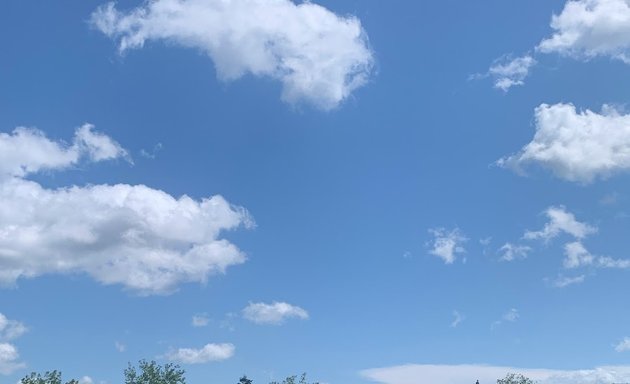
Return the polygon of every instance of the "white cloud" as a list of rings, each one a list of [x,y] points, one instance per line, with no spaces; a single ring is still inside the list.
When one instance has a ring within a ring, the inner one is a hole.
[[[93,384],[94,382],[92,378],[88,376],[84,376],[79,380],[79,384]]]
[[[563,263],[565,268],[575,268],[587,266],[593,266],[598,268],[621,269],[626,269],[630,268],[630,259],[616,259],[606,256],[595,256],[588,251],[581,242],[572,242],[565,244],[565,258]]]
[[[587,110],[578,112],[574,105],[560,103],[553,105],[542,104],[535,109],[536,132],[532,141],[523,147],[521,151],[513,155],[498,160],[497,164],[521,172],[524,166],[533,163],[550,170],[558,177],[572,182],[589,183],[598,178],[606,178],[614,174],[630,170],[630,115],[620,113],[612,107],[604,105],[600,114]]]
[[[559,276],[552,283],[554,287],[559,288],[563,288],[571,285],[583,283],[585,279],[585,275],[581,275],[573,277]]]
[[[253,223],[245,209],[231,205],[221,196],[195,200],[187,196],[176,198],[164,192],[141,185],[94,185],[47,189],[36,182],[24,179],[25,175],[42,170],[63,169],[75,163],[85,154],[93,161],[125,156],[126,152],[107,136],[93,132],[91,126],[87,125],[77,131],[73,145],[68,147],[47,138],[40,131],[19,129],[11,135],[1,134],[0,148],[13,148],[7,152],[0,152],[0,200],[4,202],[0,208],[0,283],[7,285],[15,284],[19,278],[30,278],[45,274],[85,273],[103,284],[118,284],[142,294],[170,293],[180,284],[188,282],[204,282],[211,274],[224,272],[228,267],[245,262],[245,255],[234,245],[220,237],[221,232]]]
[[[578,239],[582,239],[591,234],[597,232],[597,228],[581,222],[577,221],[573,213],[567,211],[565,207],[561,206],[550,206],[545,212],[545,213],[549,220],[545,225],[543,229],[539,231],[526,231],[523,237],[526,239],[531,240],[541,239],[545,241],[548,241],[563,233],[568,234]]]
[[[536,381],[540,384],[592,384],[622,382],[630,382],[630,366],[605,366],[589,369],[568,371],[545,369],[531,369],[484,365],[432,365],[409,364],[405,365],[371,369],[361,371],[362,376],[375,382],[386,384],[416,384],[419,377],[424,382],[435,384],[455,384],[473,382],[477,379],[482,383],[494,383],[497,379],[505,377],[507,373],[519,373]]]
[[[626,269],[630,268],[630,260],[626,259],[615,259],[605,256],[600,256],[597,260],[597,266],[601,268],[622,269]]]
[[[513,261],[517,259],[522,259],[527,258],[528,253],[531,251],[531,247],[528,246],[516,245],[510,243],[506,243],[498,250],[503,253],[499,260],[506,261]]]
[[[279,325],[283,323],[288,319],[292,318],[305,319],[309,318],[308,312],[300,307],[283,302],[275,302],[268,304],[260,302],[261,303],[251,303],[243,309],[243,317],[246,319],[258,324],[266,324]]]
[[[209,318],[204,314],[200,314],[196,315],[193,315],[192,320],[192,325],[195,327],[202,327],[207,326],[209,322]]]
[[[45,170],[62,169],[78,164],[81,159],[86,157],[93,161],[99,161],[113,159],[128,156],[126,151],[116,142],[104,135],[93,131],[93,125],[85,124],[76,130],[72,145],[68,145],[62,142],[55,142],[47,138],[43,132],[32,128],[18,127],[11,134],[0,132],[0,178],[12,177],[23,177],[29,174]]]
[[[559,15],[553,15],[551,26],[554,30],[553,35],[540,43],[536,50],[546,53],[556,53],[580,59],[588,59],[599,56],[611,57],[630,64],[630,3],[626,0],[572,0],[567,2]]]
[[[465,316],[464,316],[457,311],[453,311],[454,320],[451,322],[451,326],[452,328],[456,328],[461,322],[465,320]]]
[[[434,237],[432,241],[426,244],[432,248],[428,251],[432,255],[437,256],[444,260],[445,264],[452,264],[456,259],[456,255],[465,253],[465,249],[462,244],[468,240],[463,234],[462,235],[458,228],[449,231],[443,228],[436,228],[432,229],[429,229],[429,233]]]
[[[295,3],[289,0],[154,0],[127,12],[117,10],[112,2],[100,7],[92,14],[91,23],[109,37],[119,41],[119,50],[123,52],[130,49],[141,48],[147,41],[160,40],[200,50],[213,60],[219,78],[226,81],[237,79],[247,74],[274,78],[283,84],[282,99],[290,103],[309,102],[323,109],[335,108],[354,91],[368,81],[374,61],[365,32],[356,16],[340,17],[322,6],[309,2]]]
[[[9,343],[0,343],[0,374],[8,375],[17,370],[25,367],[24,363],[18,361],[19,359],[19,354],[17,348],[13,345]]]
[[[506,92],[513,86],[524,85],[524,80],[528,75],[532,67],[537,63],[535,59],[529,55],[526,55],[521,57],[513,58],[509,56],[505,56],[495,61],[491,67],[489,68],[488,75],[492,77],[494,82],[494,87],[502,90]]]
[[[234,355],[235,349],[234,345],[227,343],[222,344],[207,344],[200,349],[186,348],[180,348],[176,350],[168,352],[165,356],[168,360],[185,364],[199,364],[216,361],[220,361],[228,359]]]
[[[621,352],[630,351],[630,337],[626,337],[615,346],[615,350],[618,352]]]
[[[23,335],[28,329],[23,323],[15,320],[8,319],[4,314],[0,313],[0,374],[8,375],[17,370],[25,367],[25,363],[19,362],[19,354],[17,348],[9,342]]]
[[[21,322],[15,320],[11,320],[7,318],[4,314],[0,313],[0,341],[10,341],[15,339],[21,336],[28,331],[28,328]]]

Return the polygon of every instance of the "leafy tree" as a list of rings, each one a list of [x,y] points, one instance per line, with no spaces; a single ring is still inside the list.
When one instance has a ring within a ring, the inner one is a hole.
[[[55,371],[48,371],[43,375],[39,373],[33,372],[21,379],[21,384],[62,384],[61,373],[62,372],[54,370]],[[79,382],[73,379],[65,383],[67,384],[79,384]]]
[[[306,373],[303,373],[300,377],[299,381],[297,381],[298,376],[296,375],[285,378],[281,383],[279,383],[275,381],[270,383],[271,384],[309,384],[306,379]],[[312,383],[310,384],[320,384],[316,382]]]
[[[160,365],[154,361],[147,362],[146,360],[140,360],[138,366],[139,370],[130,364],[127,369],[124,370],[125,384],[185,384],[185,372],[179,365],[168,363],[163,366]]]
[[[505,378],[497,380],[497,384],[534,384],[536,383],[532,380],[520,374],[508,373]]]
[[[245,375],[239,379],[239,383],[237,384],[251,384],[254,382]]]

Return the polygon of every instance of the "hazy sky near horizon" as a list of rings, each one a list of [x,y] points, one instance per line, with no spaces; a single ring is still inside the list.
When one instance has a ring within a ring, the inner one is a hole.
[[[325,383],[491,383],[509,371],[519,371],[546,384],[630,382],[630,306],[626,297],[630,286],[630,114],[627,91],[630,85],[630,0],[336,1],[247,0],[57,1],[9,0],[0,5],[0,290],[0,381],[14,383],[31,371],[59,370],[85,384],[120,383],[127,363],[147,359],[181,364],[190,384],[236,382],[244,373],[260,384],[307,371],[309,379]]]

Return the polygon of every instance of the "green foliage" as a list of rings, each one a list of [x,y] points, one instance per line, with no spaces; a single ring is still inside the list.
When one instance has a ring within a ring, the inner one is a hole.
[[[274,381],[269,384],[309,384],[306,380],[306,373],[303,373],[300,377],[299,381],[297,381],[298,376],[296,375],[285,378],[281,383]],[[309,383],[312,384],[320,384],[316,382],[312,383]]]
[[[62,384],[61,372],[55,370],[53,371],[48,371],[44,374],[37,373],[33,372],[21,379],[21,384]],[[65,383],[67,384],[79,384],[79,382],[73,379]]]
[[[163,366],[159,365],[154,361],[148,362],[145,360],[141,360],[138,365],[139,371],[133,366],[129,364],[128,368],[124,370],[125,384],[185,384],[184,370],[179,367],[179,365],[168,363]]]
[[[499,379],[497,380],[497,384],[535,384],[534,381],[520,374],[508,373],[504,379]]]
[[[238,384],[251,384],[254,382],[245,375],[244,376],[240,378]]]

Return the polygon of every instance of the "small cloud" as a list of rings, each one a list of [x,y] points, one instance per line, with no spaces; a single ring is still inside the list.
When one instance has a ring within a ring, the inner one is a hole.
[[[228,359],[234,355],[235,349],[234,344],[225,343],[223,344],[207,344],[200,349],[188,348],[181,348],[168,352],[165,356],[168,360],[179,363],[186,364],[200,364],[209,362],[220,361]]]
[[[591,234],[596,233],[598,229],[588,224],[577,221],[573,213],[567,211],[565,207],[561,206],[550,206],[545,212],[545,213],[549,220],[545,225],[543,229],[539,231],[526,231],[523,237],[524,239],[531,240],[541,239],[547,242],[563,233],[570,235],[578,239],[582,239]]]
[[[121,352],[121,353],[126,351],[126,345],[118,341],[117,340],[114,344],[117,351]]]
[[[84,376],[79,380],[79,384],[93,384],[94,382],[92,378],[88,376]]]
[[[209,322],[209,317],[205,314],[197,314],[199,315],[194,315],[192,318],[192,325],[195,327],[203,327],[207,326]]]
[[[621,352],[630,351],[630,337],[625,337],[624,339],[615,346],[615,350],[618,352]]]
[[[530,55],[514,58],[508,55],[500,58],[495,61],[488,71],[488,75],[492,77],[494,82],[494,87],[503,91],[506,92],[512,87],[522,85],[524,84],[524,80],[529,74],[532,67],[537,64],[536,60],[532,57]]]
[[[452,264],[456,259],[456,255],[465,253],[466,251],[462,244],[468,240],[457,228],[449,231],[443,228],[435,228],[433,229],[429,229],[429,233],[434,237],[433,240],[428,242],[427,244],[430,248],[429,253],[442,259],[445,264]]]
[[[271,304],[261,303],[250,303],[247,307],[243,309],[243,317],[248,320],[258,324],[265,324],[278,325],[283,324],[286,320],[291,318],[308,319],[309,315],[307,311],[299,307],[283,302],[274,302]]]
[[[519,318],[520,316],[518,310],[514,308],[510,309],[510,310],[503,314],[501,318],[493,323],[492,322],[491,329],[493,329],[502,324],[506,322],[516,322]]]
[[[142,149],[140,151],[140,155],[148,159],[155,159],[158,153],[162,150],[163,146],[163,144],[161,143],[157,143],[153,148],[151,151],[146,151],[148,150]]]
[[[523,259],[527,258],[528,253],[531,251],[531,247],[528,246],[516,245],[510,243],[506,243],[498,250],[503,253],[499,260],[503,261],[513,261],[517,259]]]
[[[568,277],[560,275],[552,282],[552,285],[557,288],[564,288],[571,285],[579,284],[583,283],[585,279],[585,275],[581,275],[573,277]]]
[[[454,320],[452,321],[450,326],[453,328],[456,328],[461,322],[465,320],[465,317],[456,310],[454,311],[453,312]]]

